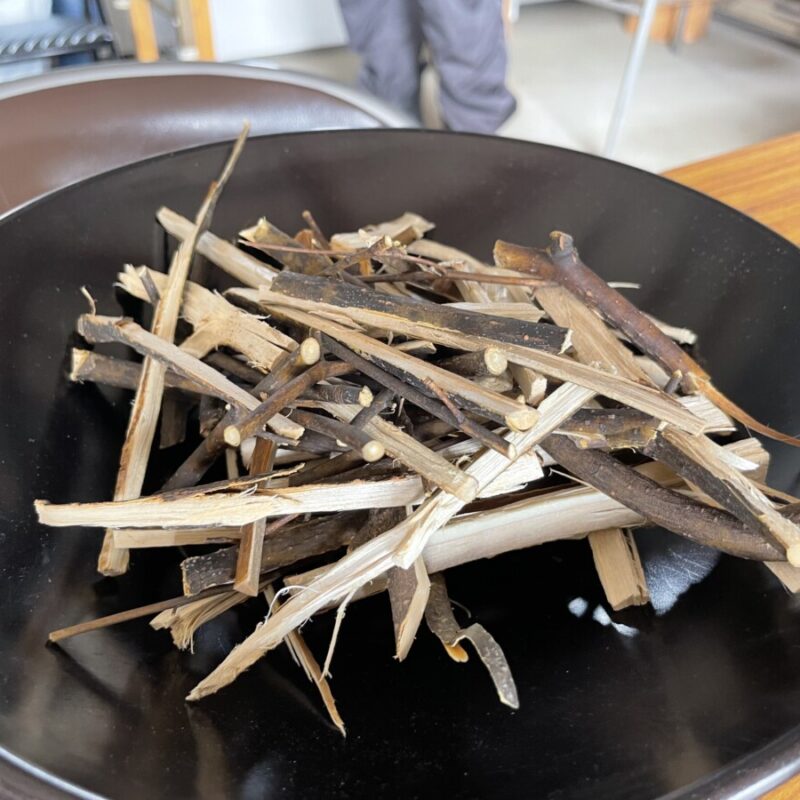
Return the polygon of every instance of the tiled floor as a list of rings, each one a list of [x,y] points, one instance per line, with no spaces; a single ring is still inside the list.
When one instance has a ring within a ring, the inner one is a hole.
[[[707,38],[675,53],[663,44],[649,44],[633,103],[616,153],[617,159],[657,172],[800,128],[800,50],[715,21]],[[622,73],[630,40],[616,14],[576,3],[558,3],[524,7],[510,39],[510,84],[518,98],[519,108],[501,131],[502,135],[547,142],[594,153],[600,150]],[[283,66],[326,75],[346,82],[356,82],[358,59],[343,48],[277,57],[273,59]],[[431,104],[434,81],[427,80],[425,106]]]

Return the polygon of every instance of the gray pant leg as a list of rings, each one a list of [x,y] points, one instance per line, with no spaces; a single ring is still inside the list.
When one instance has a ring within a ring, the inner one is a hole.
[[[348,32],[351,47],[362,59],[360,78],[361,85],[373,94],[419,118],[420,56],[422,37],[416,0],[339,0]]]
[[[419,5],[423,33],[440,79],[442,116],[451,130],[493,133],[516,109],[516,101],[505,85],[507,62],[506,46],[502,18],[502,0],[416,0]]]

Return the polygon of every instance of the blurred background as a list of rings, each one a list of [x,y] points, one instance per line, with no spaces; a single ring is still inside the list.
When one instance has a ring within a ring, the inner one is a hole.
[[[597,153],[657,172],[800,129],[800,0],[593,0],[586,2],[411,0],[212,0],[0,0],[0,82],[8,82],[92,63],[137,60],[143,62],[241,62],[267,70],[288,70],[318,76],[343,87],[361,87],[406,114],[407,124],[485,131]]]

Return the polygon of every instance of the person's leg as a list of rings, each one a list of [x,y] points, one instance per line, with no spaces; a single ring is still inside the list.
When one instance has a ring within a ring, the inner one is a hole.
[[[339,0],[349,35],[351,48],[362,58],[360,78],[362,86],[377,96],[419,118],[420,52],[422,37],[416,0]]]
[[[515,111],[516,102],[505,83],[507,63],[505,36],[502,15],[502,0],[418,0],[423,34],[440,79],[442,116],[447,127],[453,130],[492,133]]]

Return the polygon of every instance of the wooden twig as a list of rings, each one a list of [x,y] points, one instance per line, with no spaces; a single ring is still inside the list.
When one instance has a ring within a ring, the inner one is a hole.
[[[329,684],[319,665],[301,634],[297,631],[293,631],[291,635],[287,637],[287,645],[296,661],[300,665],[307,677],[317,688],[332,722],[342,735],[346,735],[345,725],[339,713]],[[270,584],[265,590],[265,597],[272,611],[280,610],[281,604],[273,588]]]
[[[294,417],[306,428],[328,436],[336,441],[340,442],[359,454],[363,460],[369,463],[379,461],[385,455],[385,448],[380,442],[370,437],[359,428],[353,427],[341,421],[298,409],[294,413]]]
[[[277,295],[303,301],[302,308],[309,308],[309,304],[317,303],[348,311],[360,309],[359,321],[377,328],[399,331],[413,323],[416,336],[427,337],[428,328],[442,329],[455,334],[479,335],[502,342],[522,342],[529,346],[549,352],[560,353],[569,345],[568,330],[541,323],[528,323],[508,317],[498,317],[461,310],[450,306],[402,299],[343,283],[305,275],[283,273],[273,281],[270,291]]]
[[[69,377],[72,382],[91,382],[135,391],[141,377],[142,364],[107,356],[91,351],[73,347],[71,357],[71,369]],[[165,388],[177,389],[194,395],[206,391],[201,385],[168,370],[165,376]]]
[[[146,331],[130,319],[84,315],[78,319],[77,331],[91,342],[96,343],[116,341],[131,346],[139,353],[170,368],[176,373],[201,385],[204,391],[244,410],[251,411],[258,407],[258,400],[251,394],[226,378],[216,370],[198,359],[185,353],[177,347]],[[302,434],[302,427],[281,415],[274,415],[268,424],[277,434],[296,439]]]
[[[508,366],[507,360],[501,351],[496,348],[490,347],[483,351],[468,352],[437,361],[438,366],[463,375],[472,376],[483,376],[487,375],[498,376],[503,374]]]
[[[612,609],[619,610],[634,605],[643,605],[649,601],[649,594],[640,557],[631,532],[616,528],[608,528],[590,533],[588,539],[591,547],[596,571],[603,587],[606,598]]]
[[[312,232],[317,245],[322,249],[330,249],[331,245],[329,241],[322,231],[315,218],[309,210],[303,210],[302,217],[308,225]]]
[[[263,543],[267,528],[267,518],[262,518],[248,524],[243,527],[238,549],[238,555],[233,587],[237,591],[247,595],[254,596],[258,595]],[[256,443],[249,467],[250,476],[268,472],[272,470],[276,446],[271,442],[260,438]]]
[[[211,589],[198,596],[191,598],[181,596],[157,602],[94,619],[53,631],[48,636],[49,642],[57,642],[78,635],[154,614],[185,605],[197,599],[217,596],[227,590],[223,589]]]
[[[759,533],[754,533],[731,515],[685,497],[673,491],[665,489],[621,463],[612,456],[596,450],[583,450],[577,447],[565,436],[553,435],[542,442],[542,447],[564,468],[580,479],[627,506],[655,524],[705,545],[745,558],[761,560],[785,560],[785,553]]]
[[[235,423],[225,425],[223,432],[224,441],[230,446],[238,447],[244,439],[248,438],[267,425],[292,401],[309,388],[320,381],[332,377],[345,375],[352,371],[348,365],[335,362],[319,361],[284,384],[265,399],[250,409],[248,414],[239,418]],[[267,392],[259,391],[263,395]],[[294,417],[297,421],[297,413]]]
[[[164,388],[166,365],[149,356],[145,360],[140,381],[136,391],[120,456],[119,467],[114,493],[116,500],[137,497],[141,492],[155,431]],[[196,216],[192,232],[180,245],[173,260],[152,321],[152,338],[171,344],[175,334],[184,286],[190,270],[198,237],[208,225],[222,189],[230,176],[242,150],[249,130],[249,124],[245,124],[217,181],[213,182]],[[129,560],[128,552],[114,547],[112,533],[106,532],[98,561],[98,570],[104,575],[118,575],[127,571]]]
[[[540,277],[555,279],[598,311],[614,326],[620,329],[628,339],[656,361],[670,374],[680,372],[682,376],[681,384],[686,392],[702,392],[724,411],[748,427],[776,440],[800,447],[800,439],[778,431],[756,420],[713,386],[705,370],[620,293],[610,287],[581,261],[570,235],[555,231],[551,236],[551,244],[546,256],[526,248],[500,241],[495,244],[495,258],[498,263],[522,271],[533,271]]]
[[[222,269],[243,285],[255,288],[271,282],[278,270],[249,255],[233,245],[207,231],[199,236],[196,246],[197,252]],[[165,206],[158,210],[156,217],[165,230],[180,241],[186,240],[191,234],[193,226],[190,221]]]

